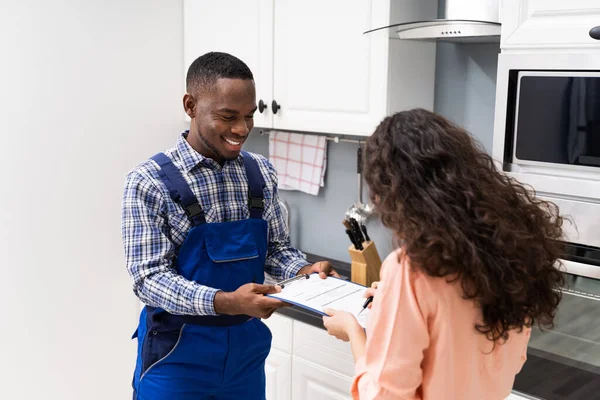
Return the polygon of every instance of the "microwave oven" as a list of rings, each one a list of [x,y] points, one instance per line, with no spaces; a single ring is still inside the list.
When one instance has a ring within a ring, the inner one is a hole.
[[[513,163],[523,165],[551,166],[573,170],[600,171],[600,71],[525,71],[517,71],[516,96],[514,103],[514,120],[510,151]]]

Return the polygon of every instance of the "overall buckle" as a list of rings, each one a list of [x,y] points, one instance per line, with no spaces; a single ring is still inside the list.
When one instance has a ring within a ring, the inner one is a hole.
[[[184,208],[184,210],[187,216],[190,218],[194,217],[198,215],[203,214],[203,210],[199,203],[196,203]]]
[[[248,202],[248,206],[251,208],[260,209],[264,209],[264,200],[263,198],[251,197],[250,195]]]

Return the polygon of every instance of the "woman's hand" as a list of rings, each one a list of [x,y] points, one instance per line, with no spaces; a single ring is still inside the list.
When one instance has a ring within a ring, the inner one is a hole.
[[[350,341],[355,334],[364,334],[363,329],[353,315],[348,312],[329,309],[325,309],[324,312],[329,315],[323,317],[323,323],[329,334],[345,342]]]
[[[366,290],[363,296],[366,298],[373,296],[374,297],[376,293],[379,283],[379,281],[376,281],[371,284],[371,287]],[[367,308],[369,308],[369,310],[372,306],[373,302],[372,302],[368,304]]]

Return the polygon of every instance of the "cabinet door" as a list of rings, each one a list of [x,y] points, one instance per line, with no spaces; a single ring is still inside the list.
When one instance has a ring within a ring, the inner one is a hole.
[[[536,48],[543,49],[567,49],[571,51],[578,49],[587,51],[592,50],[600,51],[600,40],[593,39],[589,33],[590,29],[600,25],[600,0],[504,0],[502,3],[501,22],[502,20],[501,46],[503,50],[515,50]]]
[[[266,375],[266,396],[267,400],[290,400],[291,396],[291,355],[275,349],[272,349],[266,361],[265,369]]]
[[[383,26],[389,22],[389,2],[380,0],[304,0],[300,1],[286,0],[277,0],[275,4],[274,51],[274,98],[281,108],[274,117],[274,128],[307,131],[369,135],[386,112],[388,34],[385,30],[366,35],[362,33],[374,27]]]
[[[319,365],[324,368],[341,374],[347,376],[354,376],[355,364],[350,344],[339,340],[330,335],[324,330],[299,321],[294,321],[293,328],[293,349],[292,354],[305,360]]]
[[[191,63],[199,56],[207,52],[216,51],[229,53],[239,58],[247,64],[253,73],[257,90],[257,103],[262,99],[265,103],[270,105],[272,99],[273,57],[273,0],[184,0],[184,77]],[[255,126],[262,127],[272,127],[272,115],[269,107],[261,113],[257,111],[255,117]]]
[[[272,348],[280,350],[290,354],[292,353],[293,319],[276,313],[274,313],[270,318],[262,320],[270,330],[272,334]]]
[[[293,355],[292,366],[292,400],[351,400],[350,391],[352,382],[351,378],[304,360]]]

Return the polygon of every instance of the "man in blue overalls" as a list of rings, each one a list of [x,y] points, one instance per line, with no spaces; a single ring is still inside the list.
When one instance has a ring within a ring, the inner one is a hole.
[[[263,295],[281,290],[276,286],[263,284],[265,271],[280,280],[302,273],[319,272],[322,278],[336,274],[327,261],[310,265],[302,253],[292,247],[278,202],[276,174],[271,164],[262,156],[240,151],[253,126],[253,114],[257,109],[253,74],[242,61],[226,53],[209,53],[200,57],[190,66],[187,76],[187,92],[183,99],[184,109],[191,119],[190,129],[182,134],[174,147],[138,165],[127,175],[123,203],[122,227],[127,267],[133,281],[135,293],[146,305],[141,314],[137,331],[138,353],[133,382],[135,400],[265,399],[265,380],[264,363],[271,346],[271,333],[259,318],[267,318],[286,303]]]

